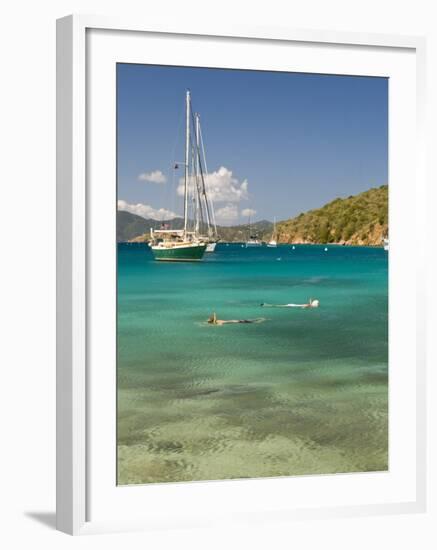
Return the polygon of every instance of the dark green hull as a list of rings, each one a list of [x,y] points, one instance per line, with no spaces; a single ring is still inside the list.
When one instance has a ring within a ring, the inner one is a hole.
[[[162,261],[200,261],[204,254],[206,248],[206,244],[200,244],[195,246],[180,247],[168,248],[152,247],[152,250],[155,260]]]

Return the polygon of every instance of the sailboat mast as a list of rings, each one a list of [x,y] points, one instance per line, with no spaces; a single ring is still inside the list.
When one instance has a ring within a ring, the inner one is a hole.
[[[204,173],[207,177],[208,171],[206,160],[205,148],[203,140],[202,131],[199,123],[199,136],[200,138],[199,143],[199,147],[201,147],[202,156],[204,169]],[[213,234],[216,239],[217,237],[217,228],[215,218],[214,205],[211,199],[210,205],[211,211],[211,215],[209,215],[209,208],[207,208],[207,213],[210,219],[210,223],[212,224],[213,228]],[[199,159],[200,157],[200,150],[199,152]],[[206,181],[203,179],[202,177],[203,181]],[[201,160],[200,163],[201,165]]]
[[[211,236],[211,223],[210,212],[207,194],[206,188],[205,179],[202,166],[201,155],[200,141],[201,137],[200,120],[200,116],[197,112],[195,116],[196,132],[196,150],[197,154],[196,159],[197,161],[198,173],[200,176],[202,191],[202,195],[204,200],[207,226],[208,236]]]
[[[199,191],[199,114],[195,112],[195,133],[196,143],[195,166],[196,193],[196,234],[198,234],[200,229],[199,222],[199,209],[200,205],[199,204],[200,200]]]
[[[185,171],[184,194],[184,230],[185,236],[187,232],[188,210],[188,191],[189,169],[190,138],[190,92],[188,89],[186,92],[186,131],[185,154]]]

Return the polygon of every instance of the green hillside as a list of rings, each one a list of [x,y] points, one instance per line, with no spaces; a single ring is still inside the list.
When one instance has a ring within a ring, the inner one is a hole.
[[[131,241],[139,237],[144,235],[143,241],[150,235],[150,228],[159,229],[163,223],[171,223],[171,227],[175,229],[179,229],[183,227],[183,222],[182,218],[175,218],[174,220],[161,222],[153,219],[146,219],[140,216],[130,213],[130,212],[118,210],[117,213],[117,242],[126,242]]]
[[[233,226],[217,226],[218,233],[222,241],[229,242],[243,242],[249,239],[249,234],[257,234],[261,239],[267,234],[270,239],[273,227],[273,223],[266,220],[262,220],[257,222],[252,223],[249,230],[249,224],[244,224]]]
[[[357,245],[381,245],[383,238],[388,235],[388,186],[384,185],[344,199],[338,198],[318,209],[311,210],[296,217],[277,224],[277,240],[281,243],[333,243]],[[171,229],[181,229],[183,225],[183,218],[177,218],[163,222],[151,219],[146,219],[125,211],[117,211],[117,238],[118,242],[135,241],[141,242],[149,240],[150,228],[159,229],[162,223],[168,224]],[[249,233],[249,228],[247,224],[232,226],[218,226],[218,232],[222,241],[233,242],[241,242],[247,240]],[[262,220],[251,225],[251,234],[257,233],[260,238],[267,241],[271,238],[273,225],[270,221]]]
[[[117,242],[123,242],[132,241],[143,242],[148,240],[150,233],[150,228],[159,229],[162,224],[167,224],[172,229],[183,229],[183,218],[176,218],[163,222],[151,219],[146,219],[126,211],[117,211]],[[217,227],[221,240],[229,242],[239,242],[247,240],[249,233],[249,228],[247,224],[228,227],[229,226],[219,226]],[[260,237],[268,233],[270,238],[273,225],[270,221],[262,220],[251,225],[251,233],[257,233]]]
[[[139,216],[130,213],[125,211],[117,210],[117,241],[128,241],[133,238],[140,234],[144,233],[147,229],[147,220]]]
[[[360,194],[343,199],[338,198],[318,209],[311,210],[287,221],[280,222],[277,226],[277,238],[280,243],[333,243],[357,245],[381,245],[382,239],[388,235],[388,186],[384,185],[378,188],[373,188]]]

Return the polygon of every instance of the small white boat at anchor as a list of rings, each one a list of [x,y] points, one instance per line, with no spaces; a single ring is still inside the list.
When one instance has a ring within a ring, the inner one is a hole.
[[[251,229],[251,225],[250,216],[249,217],[248,225],[249,227],[249,237],[245,244],[245,248],[252,247],[258,247],[262,246],[262,241],[261,241],[256,233],[252,233]]]
[[[276,218],[274,218],[273,231],[271,240],[268,242],[267,247],[274,248],[278,247],[277,246],[276,233]]]

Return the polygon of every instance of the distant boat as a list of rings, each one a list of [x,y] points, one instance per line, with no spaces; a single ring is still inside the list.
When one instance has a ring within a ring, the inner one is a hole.
[[[384,250],[387,251],[389,250],[389,241],[388,237],[387,237],[383,239]]]
[[[184,167],[185,171],[184,184],[184,228],[180,230],[163,229],[159,230],[150,229],[151,237],[150,247],[156,261],[200,261],[204,255],[207,245],[200,237],[198,230],[198,223],[196,220],[196,227],[190,231],[188,227],[188,215],[190,183],[193,179],[190,173],[190,158],[192,158],[192,154],[190,135],[190,129],[192,113],[191,110],[191,100],[190,91],[186,91],[186,104],[185,108],[186,122],[185,159]],[[195,198],[198,203],[201,202],[196,193]]]
[[[271,247],[272,248],[277,247],[276,234],[276,218],[274,218],[274,223],[272,237],[270,241],[268,242],[267,247]]]
[[[255,233],[252,234],[250,216],[249,217],[249,222],[248,220],[249,230],[249,237],[245,244],[246,248],[251,247],[258,247],[262,246],[262,242],[259,238],[257,234]]]
[[[248,240],[245,244],[246,248],[249,247],[258,247],[262,246],[262,241],[256,236],[258,235],[251,235]]]

